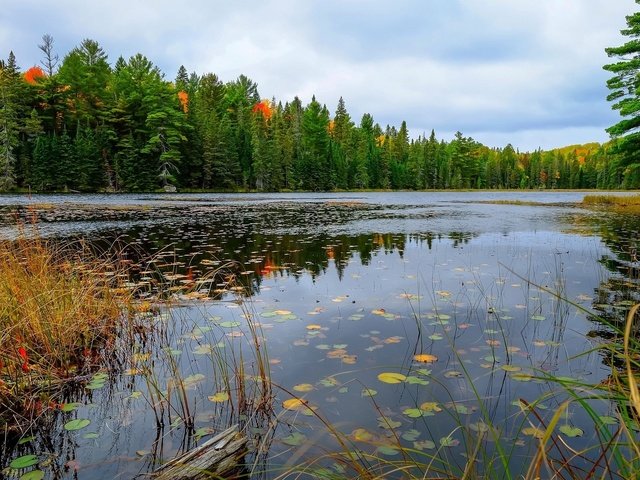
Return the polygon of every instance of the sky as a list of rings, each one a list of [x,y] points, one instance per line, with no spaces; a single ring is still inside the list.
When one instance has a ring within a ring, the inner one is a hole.
[[[383,128],[406,121],[413,138],[435,130],[438,139],[450,140],[457,130],[492,148],[511,144],[522,152],[609,139],[604,129],[620,119],[606,100],[608,74],[601,67],[610,62],[603,49],[624,43],[625,16],[639,9],[634,0],[299,0],[108,0],[100,2],[81,0],[4,0],[0,20],[0,56],[5,60],[12,49],[23,71],[43,60],[39,47],[43,33],[53,35],[55,49],[61,59],[85,38],[96,40],[109,56],[112,66],[120,55],[127,59],[138,52],[144,54],[172,80],[181,64],[190,72],[216,74],[225,82],[244,74],[257,83],[261,97],[286,102],[298,96],[306,105],[313,95],[333,113],[341,95],[355,124],[368,112]]]

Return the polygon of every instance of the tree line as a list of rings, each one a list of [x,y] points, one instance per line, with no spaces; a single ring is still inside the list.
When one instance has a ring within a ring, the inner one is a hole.
[[[254,190],[265,191],[362,189],[537,188],[630,188],[640,186],[640,176],[610,151],[609,145],[593,144],[550,151],[518,152],[510,144],[503,148],[490,148],[458,132],[450,142],[437,139],[434,132],[410,139],[406,122],[398,126],[381,127],[368,112],[356,123],[350,116],[341,97],[333,113],[314,97],[306,106],[297,98],[284,102],[261,98],[256,83],[244,75],[225,83],[213,73],[190,74],[181,66],[172,82],[142,53],[110,64],[106,53],[95,40],[86,39],[61,59],[55,54],[53,38],[45,34],[39,47],[43,54],[42,63],[21,73],[13,53],[0,63],[0,191],[154,191],[164,187],[188,190]]]

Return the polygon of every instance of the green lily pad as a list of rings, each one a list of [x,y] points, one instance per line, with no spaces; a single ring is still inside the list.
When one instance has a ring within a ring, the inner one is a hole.
[[[68,422],[64,424],[64,429],[68,431],[75,431],[79,430],[88,426],[91,422],[89,419],[76,419]]]
[[[22,445],[30,442],[34,440],[37,437],[33,436],[22,437],[18,442],[18,445]]]
[[[20,476],[19,480],[41,480],[45,477],[45,472],[41,470],[33,470],[31,471],[26,473]]]
[[[570,426],[572,425],[564,424],[566,425],[562,425],[559,429],[562,433],[568,437],[572,438],[581,436],[585,433],[584,432],[581,428]]]
[[[10,468],[18,470],[26,468],[37,464],[39,460],[37,456],[32,454],[30,455],[24,455],[15,459],[9,463]]]
[[[61,409],[62,412],[70,412],[74,411],[82,405],[81,403],[75,402],[70,402],[72,403],[67,403],[62,406]]]
[[[418,408],[408,408],[403,410],[403,414],[406,415],[411,418],[418,418],[424,416],[432,416],[433,414],[432,412],[428,412],[420,409]]]
[[[377,452],[384,455],[389,456],[394,456],[399,454],[400,450],[391,446],[388,446],[384,445],[377,448]]]
[[[377,395],[378,392],[376,390],[369,388],[364,388],[361,392],[361,396],[364,397],[368,396],[369,397],[373,397],[373,396]]]
[[[219,323],[219,327],[220,326],[224,328],[233,328],[238,327],[242,324],[240,322],[236,321],[227,321]]]
[[[428,383],[430,382],[419,377],[413,376],[407,376],[405,382],[409,384],[426,385],[430,384]]]
[[[440,440],[440,445],[443,447],[453,447],[458,446],[460,442],[452,437],[450,436],[446,436],[448,437],[442,437]]]

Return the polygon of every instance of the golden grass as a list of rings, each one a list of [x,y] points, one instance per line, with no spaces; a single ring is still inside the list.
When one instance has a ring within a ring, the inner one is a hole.
[[[17,410],[35,388],[40,390],[43,384],[57,383],[78,374],[114,336],[119,320],[125,318],[123,310],[128,294],[122,289],[114,288],[113,280],[119,278],[117,261],[100,260],[72,249],[57,247],[39,238],[29,239],[22,237],[16,241],[0,240],[0,400],[9,401]]]
[[[615,208],[640,208],[640,195],[626,195],[622,196],[610,195],[586,195],[583,199],[582,203],[586,206],[617,207]]]

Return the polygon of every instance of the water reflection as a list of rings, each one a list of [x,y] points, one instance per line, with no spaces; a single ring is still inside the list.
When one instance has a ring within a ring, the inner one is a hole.
[[[615,258],[616,244],[602,232],[591,236],[562,233],[548,217],[526,207],[516,230],[505,229],[497,218],[509,216],[514,210],[464,206],[315,201],[302,204],[291,201],[264,205],[195,203],[144,208],[123,205],[123,214],[103,217],[128,222],[126,226],[103,221],[94,207],[45,217],[51,223],[84,222],[95,227],[83,233],[99,251],[122,245],[133,264],[141,264],[134,278],[143,294],[166,289],[183,301],[169,313],[152,308],[140,314],[156,326],[122,349],[127,352],[109,390],[98,391],[89,399],[83,389],[75,399],[83,404],[76,415],[91,418],[97,438],[67,432],[53,438],[68,438],[61,444],[32,443],[27,447],[6,448],[2,463],[22,452],[55,452],[63,458],[51,470],[52,478],[72,478],[72,464],[65,473],[65,462],[76,462],[83,479],[141,473],[192,445],[202,428],[219,430],[232,421],[247,421],[236,403],[210,400],[226,389],[236,393],[241,384],[217,375],[216,352],[243,352],[245,361],[252,350],[248,319],[259,321],[261,342],[267,349],[276,396],[277,422],[253,423],[254,445],[260,445],[265,477],[276,477],[285,464],[310,456],[319,457],[340,448],[316,416],[282,408],[283,403],[298,394],[352,443],[354,449],[383,458],[395,459],[394,438],[420,455],[431,455],[463,474],[466,460],[490,423],[499,429],[486,448],[489,456],[502,444],[513,450],[510,472],[522,472],[536,446],[536,440],[522,433],[521,402],[533,403],[544,418],[566,399],[566,393],[554,383],[544,381],[546,374],[595,383],[609,374],[597,352],[583,354],[594,346],[587,333],[594,325],[562,297],[588,308],[608,298],[593,294],[604,286],[615,291],[616,276],[603,269],[602,258]],[[590,418],[579,407],[567,413],[588,435],[566,441],[570,448],[581,450],[593,442]],[[477,468],[486,475],[501,478],[503,466],[484,464]],[[339,476],[354,474],[328,462],[317,465]],[[186,294],[196,285],[208,298],[188,301]],[[192,382],[181,396],[175,377]],[[414,356],[429,354],[438,360],[425,364]],[[48,432],[60,432],[61,421],[56,416]],[[398,383],[387,383],[384,374],[400,375]],[[249,360],[246,368],[256,368],[257,361]],[[138,373],[148,367],[154,375]]]

